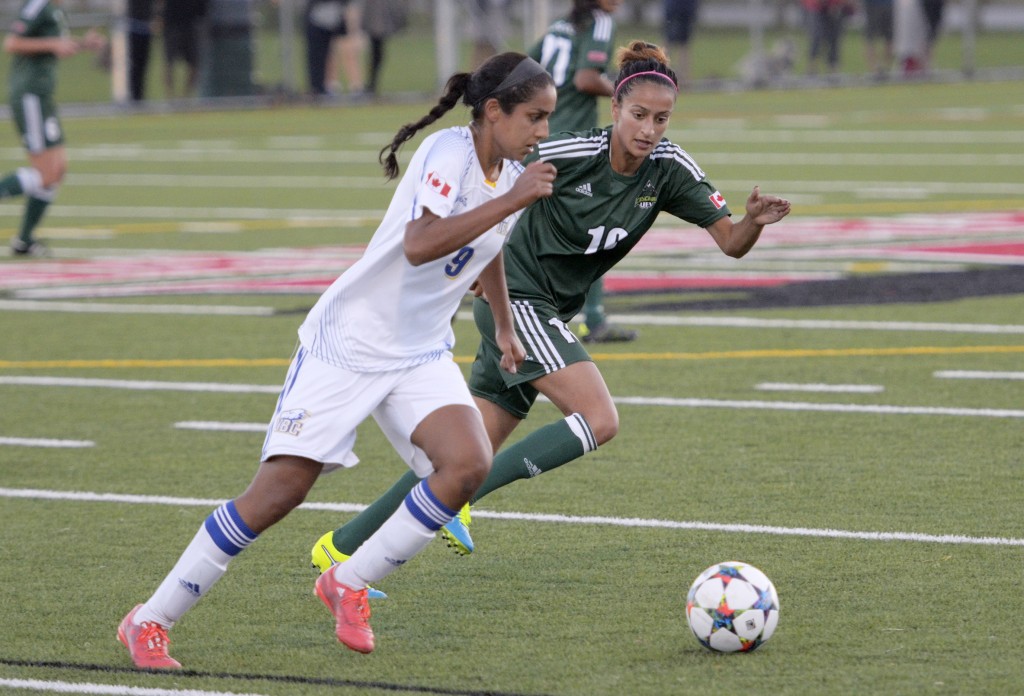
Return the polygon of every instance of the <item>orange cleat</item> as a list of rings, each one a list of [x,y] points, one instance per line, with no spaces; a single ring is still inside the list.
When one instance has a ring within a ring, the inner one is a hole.
[[[139,668],[148,669],[181,669],[181,664],[168,655],[169,641],[166,628],[156,623],[146,621],[136,625],[133,620],[135,615],[142,606],[141,604],[134,607],[124,618],[118,628],[117,637],[128,649],[134,664]]]
[[[315,587],[316,593],[332,613],[336,621],[336,635],[339,641],[351,649],[364,654],[372,652],[375,646],[374,635],[368,621],[370,614],[367,589],[354,590],[337,581],[333,570],[320,574]]]

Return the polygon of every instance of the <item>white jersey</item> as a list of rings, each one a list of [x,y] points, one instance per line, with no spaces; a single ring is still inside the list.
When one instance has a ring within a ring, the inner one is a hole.
[[[403,243],[406,225],[428,209],[435,215],[446,217],[463,213],[507,192],[523,170],[523,164],[505,160],[498,182],[487,182],[476,154],[469,127],[454,127],[429,135],[418,148],[399,183],[389,207],[362,257],[340,276],[320,298],[298,330],[301,344],[319,360],[354,371],[379,372],[419,365],[448,355],[455,342],[451,322],[468,288],[499,252],[520,213],[513,214],[450,256],[415,267],[404,256]]]

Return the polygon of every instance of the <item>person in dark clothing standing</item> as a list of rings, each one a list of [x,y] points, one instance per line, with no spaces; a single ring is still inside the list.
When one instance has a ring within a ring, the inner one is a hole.
[[[164,77],[166,92],[169,98],[194,95],[198,84],[200,57],[200,36],[201,24],[208,8],[208,0],[164,0],[162,17],[163,23],[165,58],[165,66]],[[179,61],[184,62],[186,66],[186,78],[179,95],[175,88],[174,68]]]
[[[152,34],[152,22],[154,14],[154,0],[127,0],[126,11],[126,31],[127,43],[129,96],[134,103],[145,100],[145,85],[149,62]]]

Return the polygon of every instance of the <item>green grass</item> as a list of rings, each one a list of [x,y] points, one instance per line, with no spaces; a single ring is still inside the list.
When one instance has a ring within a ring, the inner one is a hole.
[[[494,518],[486,512],[589,516],[777,528],[1023,539],[1020,418],[620,405],[620,436],[584,460],[496,492],[480,505],[474,528],[478,553],[461,560],[437,543],[383,585],[392,598],[373,604],[378,652],[364,658],[337,646],[326,611],[313,595],[307,552],[317,537],[352,513],[297,510],[235,561],[229,573],[172,632],[172,653],[194,672],[177,675],[136,674],[113,634],[123,613],[152,593],[216,500],[238,495],[255,470],[263,435],[176,429],[181,420],[266,423],[276,395],[0,384],[0,437],[92,440],[94,448],[70,449],[0,445],[0,487],[143,496],[138,502],[2,497],[0,517],[0,680],[28,679],[150,688],[269,694],[473,693],[664,696],[725,689],[760,694],[871,694],[1015,693],[1024,675],[1015,653],[1021,546],[870,539]],[[72,171],[41,231],[56,249],[61,271],[128,258],[118,274],[171,263],[183,252],[237,253],[251,275],[271,274],[256,262],[268,257],[284,266],[293,251],[319,247],[328,277],[342,261],[338,246],[364,244],[393,189],[381,179],[374,154],[400,125],[426,111],[426,104],[66,119]],[[737,205],[753,183],[795,199],[792,223],[811,226],[797,247],[818,253],[810,259],[780,257],[770,230],[748,258],[730,265],[710,247],[629,257],[630,269],[798,269],[815,263],[845,277],[894,275],[901,263],[871,251],[877,239],[853,240],[863,254],[835,260],[812,226],[838,218],[947,220],[950,212],[964,217],[944,238],[969,239],[974,214],[1024,210],[1024,147],[1019,138],[1023,84],[1005,83],[685,95],[671,130]],[[939,370],[1021,371],[1022,334],[642,325],[640,342],[592,351],[615,396],[1020,410],[1022,381],[936,379]],[[298,326],[316,293],[242,294],[234,292],[81,300],[111,305],[266,306],[276,313],[257,317],[0,310],[0,376],[278,385],[283,378]],[[683,614],[688,584],[708,564],[734,558],[756,564],[778,585],[782,606],[780,629],[763,650],[744,656],[710,655],[689,635]],[[837,306],[760,308],[699,313],[685,308],[694,293],[608,296],[611,312],[647,312],[644,305],[683,303],[658,315],[1021,325],[1024,295]],[[405,470],[373,424],[360,429],[360,467],[323,479],[309,501],[368,503]],[[758,391],[761,382],[883,385],[876,394],[791,394]],[[881,160],[889,155],[981,155],[979,164],[923,165]],[[476,346],[473,325],[458,320],[456,355],[466,369]],[[921,183],[914,197],[878,195],[876,180]],[[0,203],[1,233],[9,235],[20,217],[20,201]],[[0,259],[0,282],[43,264]],[[556,417],[553,407],[541,403],[521,429],[524,434]],[[4,172],[22,164],[13,136],[0,153]],[[15,300],[30,285],[66,287],[34,277],[0,297]],[[705,233],[666,220],[658,227],[700,239]],[[861,153],[881,157],[873,167],[851,164],[842,158]],[[796,166],[766,160],[778,155],[820,157]],[[745,298],[743,290],[711,293],[718,298]],[[199,500],[156,505],[155,496]],[[0,681],[7,693],[39,693]],[[964,188],[964,182],[992,184],[988,192]],[[959,271],[971,264],[947,261],[940,269]],[[1020,243],[1019,230],[992,239]],[[106,288],[136,281],[116,274]]]

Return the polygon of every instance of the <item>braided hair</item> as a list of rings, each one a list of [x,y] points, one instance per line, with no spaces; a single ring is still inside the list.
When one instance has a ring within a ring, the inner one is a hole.
[[[438,102],[426,115],[416,122],[403,125],[389,144],[380,150],[379,159],[388,180],[396,178],[400,171],[397,156],[398,150],[419,131],[435,122],[456,106],[460,101],[470,108],[473,122],[481,118],[485,102],[491,98],[496,99],[504,114],[511,114],[517,105],[529,101],[537,91],[553,84],[552,78],[541,69],[533,76],[505,87],[501,85],[523,60],[531,60],[524,53],[506,52],[491,57],[472,73],[456,73],[450,77]]]

